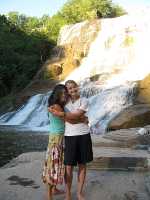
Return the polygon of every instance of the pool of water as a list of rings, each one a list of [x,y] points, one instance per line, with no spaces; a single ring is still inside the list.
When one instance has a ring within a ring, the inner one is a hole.
[[[1,167],[7,163],[12,159],[15,157],[16,157],[22,153],[29,152],[38,151],[42,151],[46,150],[47,145],[48,141],[48,135],[44,134],[39,134],[23,132],[19,133],[15,132],[0,130],[0,167]]]

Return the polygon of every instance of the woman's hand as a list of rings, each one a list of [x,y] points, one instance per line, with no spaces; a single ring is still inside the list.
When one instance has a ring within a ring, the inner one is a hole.
[[[55,107],[51,106],[49,108],[48,106],[48,111],[52,113],[56,110],[53,108]]]
[[[65,113],[61,111],[63,110],[55,106],[51,106],[49,107],[48,108],[49,113],[50,112],[54,115],[58,117],[59,117],[63,118],[65,114]]]

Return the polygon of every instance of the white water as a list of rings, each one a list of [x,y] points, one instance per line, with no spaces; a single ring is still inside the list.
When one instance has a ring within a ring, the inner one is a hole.
[[[111,120],[112,119],[117,116],[117,114],[121,112],[124,109],[132,105],[136,92],[136,83],[132,82],[134,83],[130,83],[119,86],[112,89],[107,89],[103,90],[98,94],[89,98],[89,103],[90,103],[89,107],[88,116],[90,124],[91,130],[93,133],[97,134],[101,134],[106,132],[107,128],[108,125]]]
[[[0,124],[3,125],[13,125],[17,126],[18,125],[22,125],[28,130],[48,130],[47,128],[48,120],[47,113],[47,109],[46,104],[47,106],[47,101],[49,94],[49,93],[47,94],[39,94],[32,97],[31,97],[27,103],[15,112],[7,113],[1,116],[0,119]],[[39,127],[43,127],[42,129]],[[22,130],[24,130],[23,128]]]
[[[149,57],[150,47],[150,15],[148,11],[137,15],[128,15],[112,19],[103,19],[100,26],[101,30],[95,40],[91,45],[88,55],[83,60],[81,65],[66,78],[80,82],[81,94],[88,97],[90,104],[88,114],[91,129],[94,133],[99,134],[103,133],[106,131],[108,123],[120,112],[127,107],[133,104],[134,97],[136,92],[136,86],[135,81],[143,79],[150,71],[150,61]],[[47,113],[47,100],[48,94],[44,95],[37,95],[31,98],[28,103],[17,111],[16,112],[8,113],[0,117],[0,124],[9,125],[24,125],[28,129],[37,131],[48,130],[47,126],[48,122]],[[81,28],[84,23],[81,23],[74,26],[68,26],[67,33],[63,31],[60,37],[60,44],[66,43],[72,37],[76,37],[79,27]],[[97,74],[100,75],[96,82],[90,82],[88,78]]]
[[[93,42],[89,51],[88,57],[84,58],[82,63],[80,67],[75,70],[69,75],[67,79],[71,79],[75,80],[79,82],[85,78],[92,76],[95,74],[99,74],[108,72],[112,73],[116,70],[121,70],[121,73],[114,76],[107,82],[107,88],[121,84],[127,81],[131,81],[140,80],[144,78],[150,71],[150,61],[149,57],[150,47],[150,15],[148,10],[147,13],[141,13],[137,15],[126,15],[121,17],[110,19],[103,19],[101,23],[101,30],[98,35],[94,42]]]
[[[65,26],[61,29],[57,44],[60,45],[62,45],[72,42],[73,38],[76,37],[80,37],[80,36],[82,29],[82,27],[89,21],[83,21],[85,22],[78,23],[74,25],[67,25]]]
[[[112,88],[113,89],[103,89],[103,86],[98,86],[93,89],[93,83],[89,82],[84,85],[80,85],[81,87],[81,95],[88,97],[89,101],[89,109],[87,113],[89,120],[89,124],[91,128],[92,133],[99,134],[105,133],[107,126],[111,119],[115,117],[122,110],[132,104],[132,101],[135,95],[136,91],[135,83],[130,83]],[[39,132],[44,131],[48,132],[48,126],[47,105],[47,101],[49,94],[40,94],[34,96],[30,98],[26,105],[22,106],[20,109],[15,112],[7,113],[0,117],[0,125],[10,126],[11,129],[13,124],[16,129],[20,129],[20,131],[30,130]]]

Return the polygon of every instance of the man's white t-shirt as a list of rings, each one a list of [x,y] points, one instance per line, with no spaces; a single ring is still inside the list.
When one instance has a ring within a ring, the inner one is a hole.
[[[73,124],[66,122],[65,123],[65,131],[64,135],[67,136],[75,136],[87,134],[89,133],[89,128],[88,124],[83,123]],[[74,112],[78,109],[82,110],[86,112],[88,108],[88,100],[85,98],[80,98],[78,99],[74,102],[71,101],[71,100],[66,104],[65,109],[66,112]]]

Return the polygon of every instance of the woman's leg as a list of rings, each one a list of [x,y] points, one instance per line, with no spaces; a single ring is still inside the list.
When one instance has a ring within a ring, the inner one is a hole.
[[[53,195],[52,192],[53,186],[49,184],[47,184],[47,200],[52,200]]]

